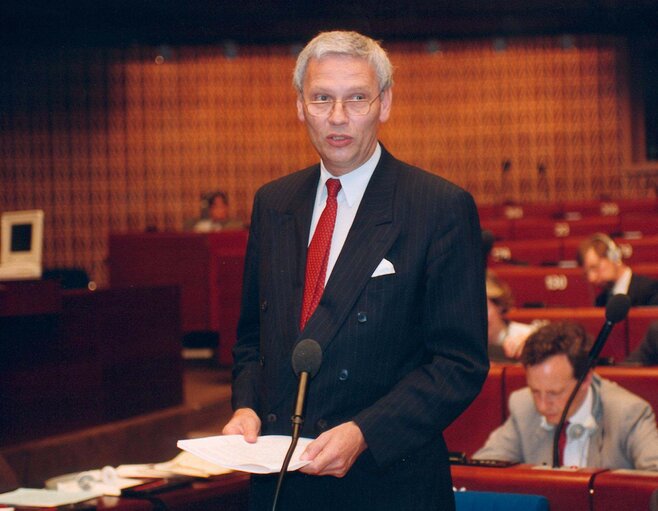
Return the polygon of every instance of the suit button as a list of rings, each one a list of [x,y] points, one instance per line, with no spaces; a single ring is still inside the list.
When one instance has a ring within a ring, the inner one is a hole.
[[[266,417],[266,421],[269,423],[273,423],[277,421],[277,415],[273,413],[269,413]]]
[[[357,321],[360,323],[365,323],[367,320],[367,316],[365,312],[358,312],[357,315]]]
[[[259,359],[259,363],[262,368],[265,364],[265,357],[263,356],[262,355]]]
[[[322,432],[326,430],[328,425],[326,420],[322,419],[318,419],[320,420],[316,421],[315,426],[316,431],[318,431]]]
[[[267,300],[263,300],[260,305],[260,307],[261,311],[265,312],[266,311],[268,307],[268,303]]]
[[[346,381],[349,377],[349,371],[346,369],[342,369],[339,373],[338,379],[341,381]]]

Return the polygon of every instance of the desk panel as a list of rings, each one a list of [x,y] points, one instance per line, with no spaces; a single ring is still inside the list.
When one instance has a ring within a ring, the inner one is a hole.
[[[596,474],[594,481],[593,504],[592,511],[648,511],[652,493],[658,490],[658,473],[637,472],[619,470]]]
[[[536,469],[529,465],[521,465],[504,468],[496,468],[454,465],[451,469],[454,486],[459,489],[530,494],[543,495],[549,499],[551,511],[590,511],[590,488],[595,474],[604,471],[600,469],[558,470],[546,469]]]
[[[110,281],[112,286],[156,285],[171,284],[180,286],[180,312],[182,332],[186,334],[197,332],[215,332],[219,334],[219,362],[224,365],[232,364],[231,350],[235,341],[241,296],[242,278],[248,231],[240,230],[204,234],[187,232],[135,233],[111,234],[109,240],[109,257]]]

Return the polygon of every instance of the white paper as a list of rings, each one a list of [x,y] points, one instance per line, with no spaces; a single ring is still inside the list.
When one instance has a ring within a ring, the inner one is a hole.
[[[0,494],[0,503],[17,506],[48,507],[55,507],[85,501],[102,495],[102,492],[92,491],[63,492],[55,490],[20,488],[11,492]]]
[[[155,465],[156,469],[169,471],[173,474],[178,474],[206,478],[231,472],[231,469],[226,468],[201,458],[189,452],[183,451],[176,456],[173,460]]]
[[[178,441],[177,446],[182,449],[210,462],[231,469],[252,473],[262,474],[279,472],[291,442],[291,437],[287,436],[272,435],[259,437],[255,443],[251,444],[246,442],[242,435],[224,435]],[[297,470],[311,462],[299,460],[301,454],[312,439],[300,438],[290,461],[288,471]]]

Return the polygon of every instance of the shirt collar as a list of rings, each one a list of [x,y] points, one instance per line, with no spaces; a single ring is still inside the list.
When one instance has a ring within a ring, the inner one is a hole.
[[[363,195],[370,179],[379,161],[382,152],[380,144],[377,143],[375,150],[370,158],[359,167],[339,177],[341,184],[341,190],[344,194],[345,200],[350,207],[356,203]],[[335,178],[326,168],[321,160],[321,173],[319,185],[322,191],[320,197],[326,197],[326,189],[325,184],[328,179]]]
[[[623,272],[619,279],[615,283],[612,290],[612,294],[628,294],[628,290],[629,288],[632,275],[632,271],[630,267],[627,267]]]

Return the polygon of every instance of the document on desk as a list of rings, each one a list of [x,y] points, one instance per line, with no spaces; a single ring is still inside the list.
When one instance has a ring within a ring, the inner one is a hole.
[[[54,507],[77,503],[91,499],[103,495],[102,491],[80,491],[70,492],[42,489],[21,488],[7,493],[0,494],[0,503],[9,505],[35,507]]]
[[[224,435],[178,441],[178,447],[208,461],[227,468],[245,472],[262,474],[279,472],[291,442],[291,437],[287,436],[273,435],[261,436],[252,444],[245,441],[242,435]],[[308,438],[300,438],[291,459],[288,470],[293,472],[311,462],[299,459],[305,448],[313,440]]]

